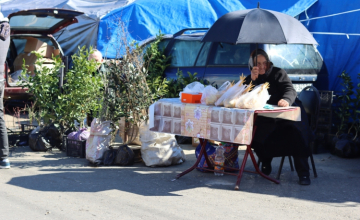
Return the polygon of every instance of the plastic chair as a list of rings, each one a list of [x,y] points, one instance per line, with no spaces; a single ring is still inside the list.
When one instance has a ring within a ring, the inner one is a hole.
[[[321,101],[319,92],[318,91],[314,86],[306,86],[301,92],[298,96],[298,98],[302,103],[306,113],[307,113],[309,121],[310,128],[315,135],[315,133],[317,128],[319,112],[320,108]],[[279,179],[280,177],[284,161],[286,156],[282,156],[276,179]],[[313,158],[312,152],[311,150],[310,158],[315,179],[317,176],[317,174],[314,161]],[[288,156],[290,165],[291,167],[291,171],[294,171],[293,163],[291,157],[292,156]],[[259,159],[258,161],[258,165],[260,168],[260,164],[261,162]],[[312,141],[311,145],[315,144]]]

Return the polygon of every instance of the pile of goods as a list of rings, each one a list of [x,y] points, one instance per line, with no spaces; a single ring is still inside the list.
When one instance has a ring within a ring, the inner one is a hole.
[[[241,75],[239,81],[235,84],[228,81],[226,82],[218,89],[210,85],[208,85],[201,90],[202,91],[197,90],[195,94],[201,94],[201,104],[220,106],[223,106],[229,108],[254,109],[263,108],[266,104],[270,97],[268,90],[270,85],[266,82],[255,87],[250,81],[249,85],[244,84],[246,76]],[[189,87],[194,87],[194,83],[187,85],[187,91]],[[201,83],[196,82],[197,84]],[[197,87],[199,88],[199,84]]]

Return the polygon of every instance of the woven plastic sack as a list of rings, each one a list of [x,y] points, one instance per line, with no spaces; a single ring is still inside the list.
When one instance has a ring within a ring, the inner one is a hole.
[[[111,140],[111,134],[110,121],[107,121],[101,122],[96,118],[94,118],[91,124],[90,135],[87,141],[86,142],[86,159],[95,164],[99,164],[102,163],[104,152],[109,149],[109,145]]]
[[[182,149],[177,143],[176,138],[175,140],[175,135],[157,132],[153,132],[143,128],[140,132],[140,139],[142,143],[141,150],[141,155],[144,162],[146,166],[168,166],[176,164],[182,164],[185,160],[185,155]]]

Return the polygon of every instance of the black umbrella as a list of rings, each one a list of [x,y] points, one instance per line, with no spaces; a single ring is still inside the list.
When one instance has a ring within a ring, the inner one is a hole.
[[[288,15],[278,12],[258,8],[246,10],[241,10],[228,13],[219,18],[211,27],[201,40],[204,42],[220,42],[234,44],[248,43],[275,44],[318,44],[312,35],[300,21]]]
[[[234,11],[226,14],[221,17],[215,22],[202,39],[203,42],[221,42],[234,44],[247,43],[278,44],[318,44],[312,35],[300,21],[288,15],[279,12],[257,8],[255,9]]]

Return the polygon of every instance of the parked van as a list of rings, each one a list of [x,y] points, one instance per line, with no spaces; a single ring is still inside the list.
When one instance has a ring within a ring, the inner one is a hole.
[[[165,35],[159,47],[165,49],[165,55],[171,56],[171,63],[165,72],[167,78],[176,78],[176,74],[180,69],[186,75],[187,72],[197,72],[197,77],[213,82],[219,86],[226,81],[238,81],[241,74],[247,75],[251,74],[248,65],[250,53],[256,48],[256,44],[240,44],[234,45],[225,43],[209,42],[200,42],[206,32],[206,28],[199,29],[184,29],[173,35]],[[258,47],[266,51],[274,65],[286,70],[295,87],[296,91],[300,92],[305,87],[311,85],[317,80],[317,75],[320,71],[323,63],[323,59],[317,50],[315,46],[311,45],[283,44],[285,45],[259,44]],[[143,41],[140,45],[146,47],[156,39],[154,37]]]

